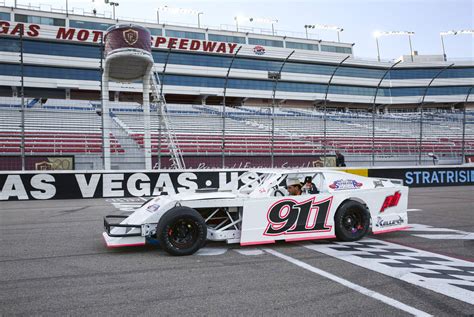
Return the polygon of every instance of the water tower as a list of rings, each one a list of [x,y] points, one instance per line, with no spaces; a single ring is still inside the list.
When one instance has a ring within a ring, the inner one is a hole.
[[[138,25],[132,24],[119,24],[108,28],[104,39],[105,45],[104,51],[105,63],[102,79],[102,113],[103,127],[104,149],[104,169],[111,169],[110,142],[110,136],[111,118],[109,114],[109,81],[114,81],[124,83],[128,83],[141,80],[143,84],[144,143],[145,155],[145,169],[152,169],[151,150],[150,123],[150,80],[154,63],[151,51],[151,35],[148,29]]]

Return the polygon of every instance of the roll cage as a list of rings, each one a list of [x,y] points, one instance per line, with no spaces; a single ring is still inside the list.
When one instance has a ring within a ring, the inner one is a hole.
[[[314,183],[320,192],[325,192],[325,177],[323,171],[293,172],[268,172],[250,171],[241,175],[238,180],[240,183],[247,179],[247,182],[237,190],[239,194],[246,194],[252,197],[260,197],[277,196],[276,194],[283,196],[287,196],[288,194],[286,187],[286,179],[289,177],[296,178],[303,182],[306,176],[312,177]]]

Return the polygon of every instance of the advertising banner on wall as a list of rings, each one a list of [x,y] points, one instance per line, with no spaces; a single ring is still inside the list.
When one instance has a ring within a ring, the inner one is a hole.
[[[0,173],[0,201],[13,200],[79,199],[86,198],[135,197],[180,193],[201,188],[221,188],[225,186],[235,189],[252,180],[252,178],[242,178],[239,183],[238,178],[246,170],[190,170],[188,171],[119,172],[60,172],[62,171],[13,173],[4,172]],[[418,168],[365,169],[345,170],[351,173],[373,177],[402,179],[405,185],[413,187],[453,186],[474,185],[474,167],[461,167],[423,168]]]
[[[404,185],[411,187],[426,187],[449,186],[459,186],[474,185],[474,167],[447,167],[425,168],[421,167],[419,168],[401,168],[379,169],[369,169],[368,173],[369,177],[394,178],[403,180]]]
[[[161,194],[172,194],[202,188],[218,188],[227,185],[237,188],[239,174],[244,172],[222,171],[183,171],[179,172],[131,172],[125,173],[121,172],[63,173],[54,172],[48,173],[0,173],[0,200],[23,200],[68,199],[148,196]]]
[[[274,157],[273,167],[278,168],[309,168],[326,166],[327,167],[336,167],[336,159],[334,155],[327,155],[326,157],[318,155],[306,155],[302,156],[294,155],[278,155]],[[272,164],[270,155],[234,155],[225,157],[225,164],[227,168],[232,169],[263,168],[270,168]],[[200,155],[187,155],[183,157],[186,165],[186,167],[193,169],[217,169],[222,167],[222,155],[217,155],[213,156],[209,155],[204,156]],[[173,163],[169,156],[163,156],[161,159],[161,168],[171,168]],[[158,157],[154,156],[152,159],[153,166],[157,166],[158,161]]]
[[[25,170],[75,170],[75,165],[74,156],[25,156]],[[21,170],[22,166],[21,156],[0,156],[0,171],[9,171],[7,170],[16,171]]]

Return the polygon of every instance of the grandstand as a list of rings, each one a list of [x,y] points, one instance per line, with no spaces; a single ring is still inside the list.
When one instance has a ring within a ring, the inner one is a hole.
[[[326,140],[324,136],[324,111],[281,107],[275,110],[273,152],[275,156],[313,156],[333,155],[336,149],[342,151],[350,161],[369,166],[372,154],[391,165],[415,160],[419,153],[419,112],[376,114],[375,137],[372,143],[372,114],[366,113],[326,112]],[[169,104],[167,115],[174,129],[178,144],[185,158],[201,156],[201,162],[211,165],[212,158],[221,156],[223,137],[225,141],[224,153],[228,156],[266,157],[268,162],[272,151],[272,117],[267,107],[233,107]],[[95,162],[92,166],[100,166],[102,148],[101,121],[93,103],[70,101],[61,104],[61,100],[49,100],[43,104],[39,103],[25,111],[25,152],[29,155],[75,155],[77,168],[91,166],[82,162]],[[137,168],[143,164],[144,141],[143,113],[137,103],[112,103],[110,115],[113,123],[111,138],[111,149],[115,166],[119,163],[124,168]],[[461,126],[462,114],[438,112],[425,112],[422,154],[424,160],[432,160],[426,155],[431,152],[440,157],[459,161],[462,150]],[[20,151],[20,108],[18,103],[0,107],[0,133],[2,140],[0,147],[0,155],[18,155]],[[154,112],[151,119],[152,153],[155,159],[160,154],[165,162],[170,155],[165,131],[160,131],[158,113]],[[466,125],[465,149],[469,153],[474,152],[474,125]],[[474,122],[474,112],[467,112],[468,123]],[[226,127],[223,135],[222,130],[224,118]]]
[[[315,162],[339,149],[351,166],[418,164],[434,164],[429,152],[439,157],[439,162],[461,163],[464,155],[474,155],[474,120],[472,86],[474,75],[473,60],[455,61],[417,56],[396,64],[392,61],[376,61],[358,58],[354,55],[352,43],[328,42],[317,39],[162,24],[139,23],[149,29],[154,40],[152,50],[156,80],[163,83],[163,97],[167,100],[166,109],[160,104],[152,105],[150,133],[152,161],[169,168],[170,149],[178,146],[188,167],[206,166],[221,167],[223,155],[230,166],[251,160],[268,167],[275,157],[282,162]],[[103,167],[104,151],[103,146],[104,132],[102,116],[111,116],[110,132],[112,169],[143,169],[145,162],[145,130],[141,83],[111,83],[107,113],[102,113],[101,94],[101,47],[97,37],[79,38],[76,34],[99,34],[117,21],[101,17],[47,12],[28,8],[0,7],[0,18],[9,31],[0,37],[0,159],[19,160],[23,143],[26,157],[74,156],[76,169],[98,169]],[[229,50],[224,53],[203,50],[204,43],[243,48],[234,57]],[[20,41],[18,34],[10,32],[18,23],[26,23],[38,32],[30,32]],[[192,51],[181,46],[171,47],[171,39],[195,41],[201,48]],[[256,46],[265,48],[263,54],[255,51]],[[291,57],[283,67],[282,61],[291,53]],[[68,30],[72,32],[70,37],[63,36]],[[24,91],[23,108],[20,96]],[[164,110],[161,117],[158,107]],[[0,169],[10,168],[0,164]]]

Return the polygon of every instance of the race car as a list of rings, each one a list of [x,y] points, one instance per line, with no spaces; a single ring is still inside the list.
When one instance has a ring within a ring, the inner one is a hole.
[[[407,207],[408,199],[408,188],[399,180],[371,178],[334,170],[317,169],[297,170],[285,170],[261,170],[247,171],[239,177],[237,189],[231,187],[198,189],[192,192],[185,192],[172,195],[160,195],[150,199],[128,216],[118,215],[111,215],[104,217],[105,232],[103,236],[108,247],[118,247],[143,245],[149,240],[156,240],[165,251],[172,255],[189,255],[195,253],[208,241],[224,241],[228,243],[238,243],[242,246],[274,243],[279,240],[294,241],[337,238],[342,241],[355,241],[361,239],[370,232],[375,234],[408,229]],[[303,190],[309,186],[302,181],[309,181],[311,190]]]

